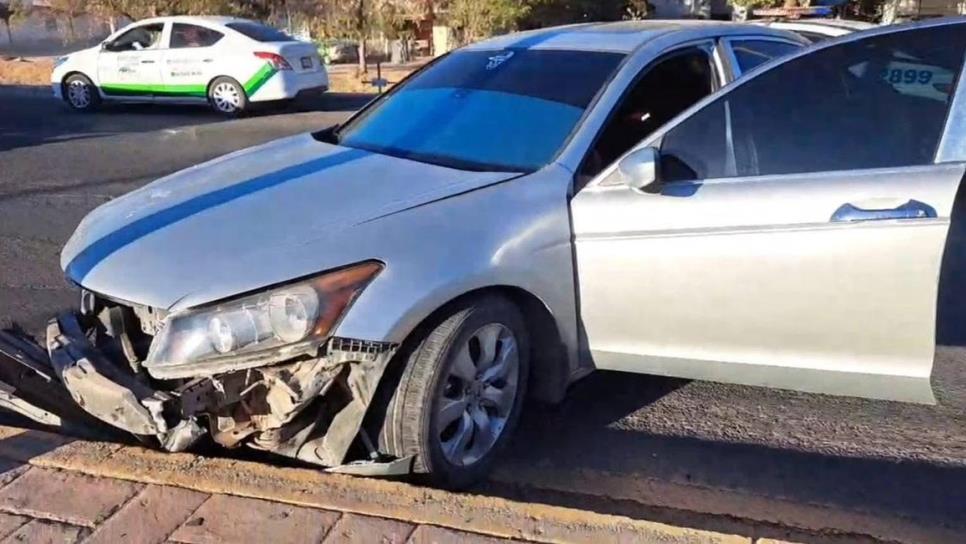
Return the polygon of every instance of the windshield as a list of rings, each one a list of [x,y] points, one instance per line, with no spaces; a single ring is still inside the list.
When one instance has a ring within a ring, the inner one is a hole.
[[[417,75],[340,131],[339,144],[394,156],[461,169],[518,172],[534,171],[550,162],[565,142],[586,108],[623,58],[622,54],[599,52],[512,49],[501,51],[460,51],[447,56]]]
[[[226,24],[226,26],[254,40],[261,42],[279,42],[294,41],[294,38],[288,35],[284,32],[266,25],[254,22],[233,22]]]

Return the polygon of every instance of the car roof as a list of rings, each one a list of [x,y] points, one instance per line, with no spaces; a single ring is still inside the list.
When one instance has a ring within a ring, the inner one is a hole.
[[[143,24],[166,22],[197,23],[212,25],[223,25],[235,22],[251,22],[250,20],[241,18],[225,16],[162,16],[139,20],[134,23],[138,25]]]
[[[679,34],[682,41],[700,38],[743,34],[770,35],[798,40],[797,35],[778,29],[740,23],[700,20],[643,20],[581,24],[553,27],[504,35],[481,41],[467,46],[466,50],[499,50],[511,48],[605,51],[629,53],[655,38],[673,33]]]

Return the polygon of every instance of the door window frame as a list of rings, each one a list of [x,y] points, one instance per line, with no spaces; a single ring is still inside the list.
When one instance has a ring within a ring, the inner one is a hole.
[[[771,35],[742,35],[738,36],[729,36],[721,38],[719,42],[722,54],[730,66],[733,77],[732,81],[753,70],[743,71],[734,52],[734,42],[751,41],[760,41],[773,42],[795,46],[799,49],[807,48],[807,44],[798,42],[788,39]],[[780,57],[774,57],[764,62],[769,62],[775,58],[782,58]]]
[[[884,27],[853,33],[845,37],[806,46],[784,57],[778,62],[757,71],[749,77],[743,77],[693,105],[676,119],[666,124],[626,153],[621,158],[636,150],[651,147],[660,149],[665,135],[700,111],[717,101],[722,100],[740,87],[775,69],[806,55],[814,54],[821,50],[886,35],[892,35],[911,31],[938,28],[951,25],[958,25],[966,31],[966,23],[960,20],[949,21],[939,19],[912,24],[902,28]],[[921,168],[944,163],[957,162],[966,162],[966,86],[963,82],[966,77],[966,54],[964,62],[951,95],[953,96],[933,162],[926,165],[886,168],[891,171],[897,168]],[[618,167],[619,158],[582,187],[581,190],[626,190],[625,184],[610,179]],[[775,177],[762,175],[750,177],[728,177],[700,180],[688,180],[663,183],[661,187],[698,185],[706,183],[738,183]],[[781,174],[784,178],[805,175],[812,176],[827,173],[823,171],[808,174]]]
[[[589,185],[618,161],[605,165],[603,169],[584,183],[580,182],[580,174],[599,140],[638,83],[658,64],[678,54],[687,49],[702,49],[707,54],[712,75],[712,90],[708,96],[713,96],[728,83],[728,67],[722,64],[722,59],[717,53],[716,40],[712,38],[702,38],[677,44],[662,51],[643,67],[638,72],[629,83],[625,86],[617,100],[613,103],[602,123],[597,128],[589,144],[583,151],[574,173],[572,184],[572,194],[576,194]],[[702,98],[698,103],[704,102]],[[657,131],[662,131],[660,126]]]
[[[226,36],[225,32],[203,25],[187,22],[173,21],[168,25],[170,29],[168,33],[167,49],[174,50],[199,50],[213,47],[222,41]],[[220,36],[214,43],[208,45],[191,47],[185,46],[174,47],[171,42],[174,35],[174,25],[181,25],[194,27],[206,30],[210,32],[214,32]]]
[[[936,153],[935,164],[966,161],[966,86],[963,82],[966,77],[966,55],[964,55],[964,61],[956,81],[949,107],[946,120]]]
[[[128,28],[123,29],[115,36],[105,41],[105,45],[113,44],[121,37],[139,28],[161,24],[162,26],[160,37],[153,47],[138,50],[134,49],[119,51],[107,48],[103,48],[102,52],[113,53],[117,54],[159,51],[168,49],[168,41],[170,38],[170,29],[171,25],[169,21],[153,22],[133,25]]]

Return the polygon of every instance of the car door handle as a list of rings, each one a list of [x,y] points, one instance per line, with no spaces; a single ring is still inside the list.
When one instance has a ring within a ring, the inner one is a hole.
[[[875,209],[863,208],[850,203],[843,204],[832,215],[831,222],[850,222],[903,219],[921,219],[937,217],[936,210],[927,204],[916,200],[910,200],[905,203],[893,208],[881,208]]]
[[[208,63],[210,63],[214,61],[214,59],[208,58],[204,59],[203,58],[203,62]]]
[[[156,62],[153,60],[142,60],[141,63],[144,64],[153,64]]]

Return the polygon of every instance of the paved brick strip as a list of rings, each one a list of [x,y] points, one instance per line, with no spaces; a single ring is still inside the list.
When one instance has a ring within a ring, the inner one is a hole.
[[[749,538],[577,510],[417,487],[403,483],[339,475],[308,469],[286,468],[245,461],[158,452],[124,445],[83,441],[45,432],[0,426],[0,542],[170,542],[195,543],[228,542],[270,542],[277,544],[310,542],[339,543],[343,542],[428,544],[517,542],[636,543],[752,544]]]

